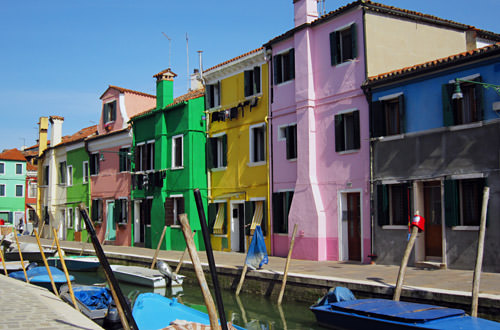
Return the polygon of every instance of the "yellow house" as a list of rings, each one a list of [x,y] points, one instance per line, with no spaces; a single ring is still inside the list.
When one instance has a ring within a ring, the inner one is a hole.
[[[206,105],[208,129],[207,156],[209,201],[208,212],[208,220],[212,235],[211,239],[213,250],[245,252],[251,240],[251,236],[256,225],[260,225],[264,233],[268,254],[271,248],[268,167],[268,125],[267,121],[268,109],[268,69],[265,59],[265,49],[259,48],[213,67],[204,72],[206,87]]]

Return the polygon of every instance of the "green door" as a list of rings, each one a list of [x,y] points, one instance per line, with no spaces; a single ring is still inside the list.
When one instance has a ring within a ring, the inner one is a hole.
[[[114,241],[116,238],[116,225],[114,221],[114,208],[115,204],[114,201],[108,201],[107,203],[107,207],[106,228],[106,235],[105,239]]]

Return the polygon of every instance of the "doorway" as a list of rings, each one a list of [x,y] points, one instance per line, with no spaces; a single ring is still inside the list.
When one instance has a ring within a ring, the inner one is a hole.
[[[244,205],[241,201],[237,203],[231,203],[231,225],[230,229],[231,245],[231,251],[240,252],[245,252],[245,246],[244,223]]]
[[[361,261],[361,228],[360,205],[360,193],[357,192],[353,193],[346,193],[347,213],[347,221],[348,253],[348,260]]]
[[[424,183],[424,213],[423,215],[425,219],[425,259],[431,261],[438,261],[442,259],[442,213],[441,190],[441,181],[430,181]]]
[[[107,201],[106,204],[107,207],[106,212],[106,232],[105,239],[109,241],[114,241],[116,238],[116,225],[114,219],[114,201]]]
[[[142,210],[143,204],[141,200],[136,200],[134,203],[134,246],[144,246],[145,228],[144,222],[142,216],[143,212]]]

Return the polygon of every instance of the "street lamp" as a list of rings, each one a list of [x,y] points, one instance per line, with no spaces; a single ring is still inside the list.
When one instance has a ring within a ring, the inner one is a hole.
[[[452,99],[461,99],[463,98],[463,94],[460,87],[460,83],[463,82],[482,85],[485,89],[492,88],[499,96],[500,94],[500,86],[498,85],[490,84],[477,81],[465,80],[464,79],[456,78],[455,81],[455,90],[453,94],[452,95]]]

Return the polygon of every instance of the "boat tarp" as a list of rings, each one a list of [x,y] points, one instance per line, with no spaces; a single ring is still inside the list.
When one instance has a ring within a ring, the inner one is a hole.
[[[260,226],[256,226],[252,240],[250,245],[248,251],[246,258],[245,263],[249,268],[254,269],[261,268],[263,264],[268,264],[268,256],[263,234]]]
[[[455,316],[460,316],[465,314],[464,310],[444,307],[433,305],[396,301],[381,299],[359,299],[361,300],[345,301],[330,304],[330,309],[345,312],[354,313],[371,317],[376,317],[381,319],[392,320],[401,322],[422,323],[443,318]]]
[[[83,286],[77,286],[73,288],[75,298],[79,300],[83,304],[87,306],[90,310],[103,309],[108,308],[108,307],[112,300],[112,297],[109,289],[105,287]]]
[[[30,282],[45,283],[49,283],[51,282],[47,272],[46,267],[36,267],[29,269],[26,273]],[[66,278],[64,272],[55,267],[49,266],[54,282],[59,283],[66,282]],[[25,281],[24,271],[18,271],[9,274],[9,277]],[[73,281],[75,276],[69,275],[70,280]]]

